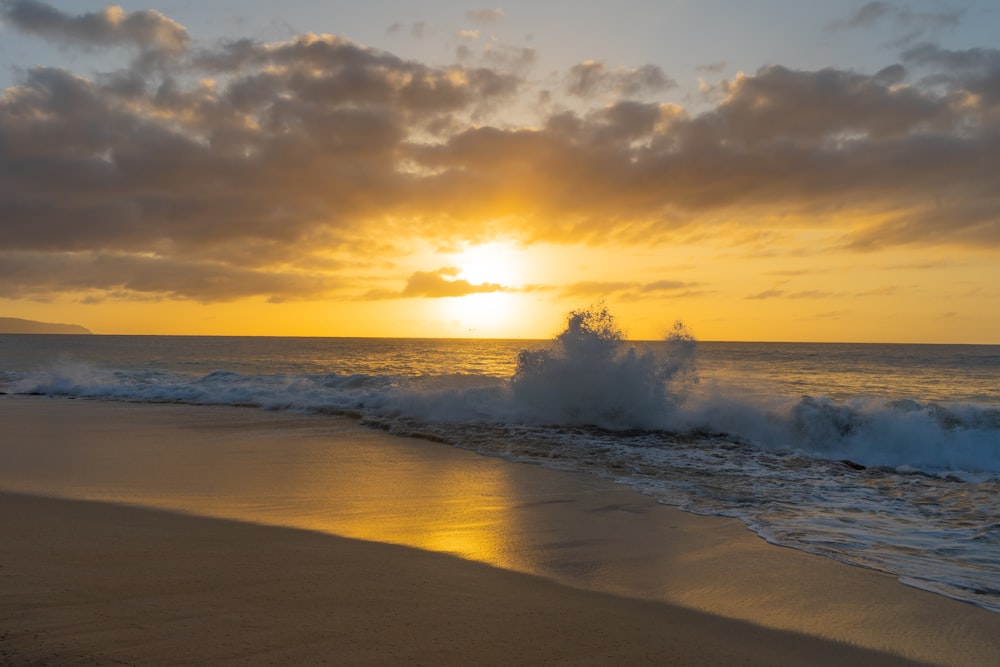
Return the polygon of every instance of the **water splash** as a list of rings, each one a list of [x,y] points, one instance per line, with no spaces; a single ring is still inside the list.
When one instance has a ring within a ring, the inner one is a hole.
[[[599,306],[570,312],[565,330],[555,337],[553,348],[521,351],[511,385],[513,401],[523,422],[561,425],[589,425],[612,429],[663,428],[669,424],[669,417],[685,398],[684,384],[695,380],[695,340],[680,322],[676,324],[668,337],[670,347],[667,359],[659,358],[651,352],[640,352],[625,343],[623,334],[606,306]]]

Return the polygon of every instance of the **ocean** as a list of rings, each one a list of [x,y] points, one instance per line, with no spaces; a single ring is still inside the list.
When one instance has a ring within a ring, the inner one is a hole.
[[[1000,612],[1000,346],[697,342],[680,329],[665,341],[623,341],[612,325],[591,312],[551,341],[149,336],[0,335],[0,393],[138,402],[237,406],[343,417],[436,447],[442,443],[493,457],[595,475],[694,513],[734,517],[769,542],[893,574],[904,583]]]

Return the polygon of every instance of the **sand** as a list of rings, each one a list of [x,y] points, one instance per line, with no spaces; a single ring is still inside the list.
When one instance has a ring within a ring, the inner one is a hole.
[[[238,409],[60,400],[0,396],[0,489],[35,495],[0,494],[0,664],[825,664],[906,664],[901,656],[931,664],[994,665],[1000,646],[1000,615],[901,585],[889,576],[766,544],[734,520],[688,515],[601,480],[478,456],[441,445],[398,438],[337,420]],[[90,502],[41,498],[38,494],[102,500]]]
[[[0,495],[0,516],[5,536],[0,552],[1,661],[11,665],[330,664],[499,665],[528,664],[825,665],[907,664],[885,656],[805,636],[779,632],[658,603],[638,601],[569,588],[541,579],[429,552],[302,531],[208,519],[95,503]]]

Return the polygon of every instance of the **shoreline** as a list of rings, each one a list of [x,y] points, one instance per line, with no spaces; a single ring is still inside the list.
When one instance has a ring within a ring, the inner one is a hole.
[[[690,612],[698,617],[746,622],[761,632],[792,632],[839,646],[854,645],[930,663],[961,665],[988,664],[995,656],[1000,615],[904,585],[891,576],[766,543],[735,519],[699,516],[668,507],[628,489],[579,473],[568,473],[486,457],[448,446],[393,436],[343,419],[234,408],[1,396],[0,417],[9,437],[0,446],[0,489],[17,493],[95,500],[274,526],[280,542],[295,528],[375,542],[400,544],[443,557],[457,570],[474,560],[515,576],[541,577],[557,588]],[[34,519],[48,531],[18,548],[57,539],[52,517]],[[177,529],[186,554],[199,546],[201,533]],[[71,557],[76,541],[47,543]],[[12,496],[0,496],[0,506],[6,509]],[[53,564],[51,577],[66,576]],[[249,542],[244,545],[251,554],[259,545]],[[102,505],[97,516],[118,505]]]

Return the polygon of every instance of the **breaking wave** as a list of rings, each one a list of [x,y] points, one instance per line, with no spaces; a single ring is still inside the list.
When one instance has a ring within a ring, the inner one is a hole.
[[[405,424],[408,431],[451,431],[456,424],[492,424],[543,427],[591,427],[616,432],[643,431],[715,435],[763,450],[790,450],[829,460],[848,460],[859,465],[939,472],[1000,473],[1000,407],[967,403],[922,402],[910,399],[856,396],[841,401],[821,396],[791,397],[713,381],[701,382],[697,361],[698,342],[679,322],[660,344],[641,346],[627,342],[611,314],[604,306],[570,312],[565,329],[548,345],[519,351],[513,373],[507,377],[470,373],[451,373],[446,366],[424,374],[304,373],[241,373],[221,369],[198,375],[161,369],[139,368],[107,369],[82,361],[66,361],[23,373],[5,372],[0,389],[15,393],[240,406],[351,414],[382,425]]]
[[[602,307],[571,312],[566,329],[556,337],[554,347],[547,349],[521,351],[511,385],[512,397],[523,421],[563,425],[591,425],[614,429],[661,429],[667,427],[675,410],[684,400],[686,384],[697,381],[694,371],[695,359],[695,340],[679,322],[667,338],[668,347],[665,356],[639,351],[625,344],[622,333],[607,309]]]

